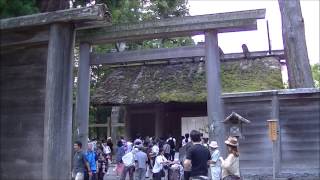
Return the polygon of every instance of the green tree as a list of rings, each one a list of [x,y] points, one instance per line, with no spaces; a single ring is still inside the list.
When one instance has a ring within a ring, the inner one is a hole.
[[[0,18],[4,18],[13,17],[31,14],[36,13],[38,12],[38,8],[36,6],[36,1],[34,0],[0,0]]]
[[[317,63],[313,65],[312,64],[311,68],[314,81],[315,87],[320,88],[320,63]]]
[[[161,19],[166,18],[175,17],[179,17],[184,16],[189,14],[189,10],[187,6],[187,0],[150,0],[149,6],[147,6],[149,10],[152,10],[149,12],[153,12],[153,18],[151,15],[151,18]]]

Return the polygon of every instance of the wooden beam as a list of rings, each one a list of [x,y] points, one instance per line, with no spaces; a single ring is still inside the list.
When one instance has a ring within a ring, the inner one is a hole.
[[[5,49],[12,48],[22,47],[35,45],[46,44],[48,43],[49,39],[49,33],[48,28],[40,28],[36,29],[34,28],[31,30],[24,30],[17,32],[19,31],[1,31],[1,34],[4,34],[0,36],[0,47]]]
[[[166,60],[182,58],[199,57],[205,57],[205,47],[202,45],[198,45],[196,46],[190,46],[175,48],[165,48],[144,50],[130,51],[125,52],[109,53],[91,53],[90,58],[90,65],[107,64],[111,65],[114,64],[133,63],[137,63]],[[270,56],[279,58],[280,59],[284,58],[284,50],[275,50],[270,54],[268,54],[268,51],[263,51],[251,52],[249,58],[253,59],[258,58]],[[220,55],[221,61],[236,61],[241,59],[245,59],[244,53],[231,53],[229,54]]]
[[[0,30],[5,30],[17,28],[21,28],[35,26],[47,25],[52,23],[63,22],[80,22],[97,21],[95,20],[102,21],[110,21],[110,15],[106,14],[106,6],[102,4],[93,6],[81,8],[76,8],[51,12],[42,13],[23,16],[4,19],[0,19]]]
[[[102,64],[107,64],[128,63],[135,62],[148,61],[152,61],[159,60],[176,58],[191,57],[200,57],[205,55],[205,51],[204,46],[187,46],[189,47],[171,48],[164,48],[156,49],[142,50],[132,51],[113,53],[108,53],[102,54],[92,53],[90,57],[90,63],[91,65]]]
[[[208,15],[190,16],[184,17],[163,19],[155,21],[149,21],[137,23],[116,25],[107,27],[79,31],[77,36],[79,41],[94,43],[109,43],[123,41],[127,41],[158,38],[188,36],[192,35],[203,34],[205,30],[216,29],[218,33],[252,30],[256,30],[257,28],[256,20],[265,18],[265,9],[258,9],[256,10],[241,11],[233,12],[212,14]]]
[[[109,128],[109,124],[107,123],[103,124],[90,124],[89,127],[92,128]],[[111,127],[124,127],[125,125],[125,123],[113,123],[112,122]]]
[[[280,60],[283,59],[285,59],[284,50],[272,50],[270,55],[269,52],[270,51],[258,51],[250,52],[250,55],[246,57],[243,53],[230,53],[222,55],[220,58],[221,61],[236,61],[242,59],[253,59],[267,57],[275,57]]]

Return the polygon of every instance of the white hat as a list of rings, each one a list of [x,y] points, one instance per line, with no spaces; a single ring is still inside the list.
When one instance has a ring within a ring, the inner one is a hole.
[[[209,145],[210,147],[215,148],[219,147],[216,141],[211,141]]]

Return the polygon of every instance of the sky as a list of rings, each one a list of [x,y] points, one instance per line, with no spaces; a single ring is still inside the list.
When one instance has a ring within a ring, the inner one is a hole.
[[[219,45],[225,53],[238,52],[242,52],[241,44],[247,44],[249,51],[259,51],[268,50],[268,44],[266,22],[268,19],[272,50],[283,49],[281,22],[281,17],[278,4],[278,0],[189,0],[189,11],[190,15],[197,15],[246,10],[266,8],[266,18],[258,21],[258,30],[232,33],[220,33],[218,36],[218,41]],[[301,8],[305,24],[305,33],[309,59],[311,64],[314,64],[320,61],[319,48],[319,0],[300,0]],[[204,35],[199,35],[192,38],[197,42],[204,41]]]

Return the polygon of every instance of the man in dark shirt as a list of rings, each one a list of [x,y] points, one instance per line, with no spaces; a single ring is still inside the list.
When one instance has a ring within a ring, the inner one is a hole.
[[[187,169],[191,169],[190,175],[192,179],[200,179],[198,180],[204,179],[208,179],[208,163],[210,160],[210,153],[208,149],[201,144],[201,135],[200,131],[192,130],[190,134],[191,140],[193,144],[193,146],[192,146],[188,149],[186,159],[184,162],[184,167]]]
[[[86,169],[87,168],[89,176],[92,176],[92,174],[88,161],[87,161],[85,153],[83,152],[81,148],[82,148],[82,143],[78,141],[77,140],[74,144],[74,148],[75,152],[73,159],[73,170],[72,175],[75,180],[83,180],[84,178],[85,173]]]

